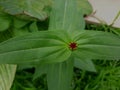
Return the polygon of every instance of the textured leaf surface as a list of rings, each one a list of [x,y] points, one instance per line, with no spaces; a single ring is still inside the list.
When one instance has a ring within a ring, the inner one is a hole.
[[[45,13],[45,8],[49,7],[50,3],[51,4],[50,0],[21,0],[23,1],[15,0],[10,1],[12,0],[3,0],[5,1],[0,1],[0,6],[2,6],[6,12],[7,12],[13,15],[23,14],[28,15],[32,17],[39,18],[37,19],[43,20],[48,17],[48,15],[46,11]]]
[[[0,63],[24,63],[39,62],[41,61],[45,63],[52,62],[60,62],[65,60],[69,57],[71,53],[67,46],[66,45],[66,40],[69,41],[65,34],[64,33],[66,32],[61,33],[61,31],[56,31],[58,32],[52,31],[43,31],[45,32],[34,33],[11,39],[0,44]],[[61,39],[61,35],[62,33],[62,37]]]
[[[10,90],[12,83],[13,82],[16,70],[16,65],[12,65],[4,64],[5,65],[1,64],[0,67],[0,90]]]

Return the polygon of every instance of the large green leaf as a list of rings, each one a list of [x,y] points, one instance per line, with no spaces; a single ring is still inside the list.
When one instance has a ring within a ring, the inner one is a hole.
[[[28,63],[35,62],[33,63],[39,62],[41,61],[45,63],[54,62],[61,62],[65,60],[70,57],[71,52],[68,48],[67,45],[66,40],[69,41],[68,37],[64,34],[66,32],[58,31],[41,31],[43,32],[35,33],[34,33],[18,37],[11,39],[7,41],[1,43],[0,46],[0,63],[12,63],[16,64],[21,63]],[[62,33],[62,37],[61,35]]]
[[[76,51],[74,52],[76,56],[79,56],[80,58],[87,59],[97,59],[112,60],[119,60],[120,58],[120,37],[106,32],[94,31],[84,31],[82,32],[82,31],[78,33],[80,34],[76,34],[75,38],[74,36],[74,40],[78,45],[78,47]]]
[[[10,90],[12,83],[13,82],[16,70],[16,65],[15,65],[1,64],[0,67],[0,90]]]
[[[47,18],[48,16],[47,12],[46,11],[47,9],[45,8],[49,8],[49,5],[51,5],[51,1],[49,0],[21,0],[23,1],[15,0],[10,1],[12,0],[3,0],[5,1],[0,1],[0,6],[2,6],[6,12],[11,14],[14,15],[24,14],[29,16],[32,17],[39,18],[37,19],[43,20]]]

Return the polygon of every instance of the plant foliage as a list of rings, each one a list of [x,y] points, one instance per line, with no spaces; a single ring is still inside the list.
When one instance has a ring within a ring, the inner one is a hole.
[[[73,0],[56,0],[52,1],[46,0],[48,1],[40,0],[24,0],[20,2],[17,1],[19,0],[14,0],[14,3],[9,0],[1,1],[0,0],[0,4],[3,8],[2,10],[10,14],[11,14],[11,18],[10,20],[2,17],[3,21],[5,20],[5,26],[0,30],[3,31],[11,28],[13,38],[4,41],[0,43],[0,64],[25,64],[30,65],[32,64],[38,68],[43,71],[39,72],[40,71],[36,69],[36,73],[34,77],[34,78],[38,77],[38,73],[40,76],[43,72],[47,74],[48,89],[51,90],[70,90],[71,88],[71,82],[73,74],[73,67],[75,66],[78,68],[95,72],[96,70],[92,61],[93,60],[98,60],[96,59],[105,60],[119,60],[120,58],[120,37],[111,33],[100,31],[88,30],[84,30],[85,24],[83,16],[84,13],[89,15],[91,9],[85,12],[82,10],[84,7],[78,10],[77,1]],[[48,12],[51,8],[49,27],[48,31],[38,31],[37,23],[37,19],[42,20],[43,20],[49,16]],[[12,15],[18,15],[22,15],[21,14],[26,16],[23,18],[13,17]],[[14,25],[10,26],[10,24],[12,20],[14,21]],[[88,6],[89,4],[85,1],[83,0],[83,2],[88,4],[83,4]],[[28,15],[30,20],[24,18]],[[28,27],[27,25],[29,25],[29,29]],[[52,4],[50,3],[53,2]],[[28,33],[31,32],[33,33]],[[45,69],[40,69],[43,68]]]

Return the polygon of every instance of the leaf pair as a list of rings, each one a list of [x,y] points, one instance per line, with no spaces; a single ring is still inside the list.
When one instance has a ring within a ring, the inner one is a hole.
[[[51,63],[62,62],[66,60],[71,57],[75,60],[79,61],[82,63],[81,61],[93,59],[98,59],[115,60],[119,60],[120,58],[120,37],[117,36],[109,33],[97,31],[82,31],[72,33],[65,31],[61,30],[55,31],[50,30],[52,31],[42,31],[35,33],[25,35],[13,38],[3,42],[0,45],[0,63],[3,64],[9,63],[13,64],[30,63],[35,63],[39,64],[44,63]],[[70,43],[71,43],[74,42],[78,45],[77,46],[75,50],[71,50],[70,47]]]

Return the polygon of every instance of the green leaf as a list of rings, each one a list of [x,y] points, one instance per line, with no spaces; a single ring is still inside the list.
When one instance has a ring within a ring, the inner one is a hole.
[[[23,27],[25,28],[13,28],[13,36],[17,36],[24,35],[30,33],[28,29],[28,27]]]
[[[15,28],[22,28],[23,27],[31,21],[23,20],[18,18],[14,18],[14,24],[13,24]]]
[[[61,62],[67,60],[71,54],[71,52],[68,48],[67,43],[65,41],[67,38],[63,31],[43,31],[41,32],[39,32],[26,35],[14,38],[7,41],[1,43],[0,46],[0,63],[12,63],[16,64],[23,63],[36,63],[42,61],[42,63],[59,62]],[[60,35],[63,34],[61,35],[65,37],[58,36]],[[68,40],[69,42],[69,39]]]
[[[79,12],[77,9],[76,0],[61,0],[63,1],[59,0],[54,0],[54,4],[55,3],[52,8],[51,16],[50,17],[50,21],[49,30],[55,29],[57,30],[61,30],[59,29],[64,30],[66,30],[71,31],[76,30],[80,31],[78,30],[83,30],[85,26],[85,25],[82,12]]]
[[[83,60],[79,58],[81,57],[75,57],[74,60],[74,66],[80,69],[89,71],[96,72],[96,71],[95,67],[93,63],[90,59],[86,60],[87,59]]]
[[[15,65],[1,64],[0,67],[0,90],[10,90],[11,86],[15,76],[16,69],[16,65]]]
[[[78,35],[77,32],[75,37],[74,38],[74,42],[75,40],[78,44],[78,47],[76,51],[74,53],[78,56],[84,59],[97,59],[112,60],[119,60],[120,58],[120,37],[113,34],[107,33],[108,32],[92,31],[83,31],[83,32],[81,31]]]
[[[43,10],[50,5],[51,5],[51,1],[49,0],[21,0],[23,1],[15,0],[10,1],[12,0],[3,0],[5,1],[0,1],[0,6],[2,6],[7,13],[9,13],[13,15],[23,14],[28,15],[28,16],[37,18],[41,20],[43,20],[47,18],[48,16],[47,12]]]
[[[78,8],[78,10],[84,14],[84,15],[88,15],[92,13],[93,10],[92,5],[87,1],[89,0],[77,0]]]
[[[52,66],[50,63],[47,74],[48,85],[48,89],[51,90],[71,90],[71,86],[70,88],[72,79],[73,71],[73,60],[70,59],[66,61],[61,63],[52,64]]]
[[[31,32],[35,32],[38,31],[37,22],[33,22],[30,26],[29,28]]]
[[[0,31],[4,31],[8,29],[10,25],[11,21],[10,17],[6,14],[1,12],[0,13]]]
[[[50,4],[51,6],[51,1],[49,0],[26,0],[26,4],[25,2],[26,6],[24,6],[25,13],[33,17],[35,17],[41,20],[43,20],[47,18],[48,16],[47,12],[44,10],[47,6],[48,8]]]

